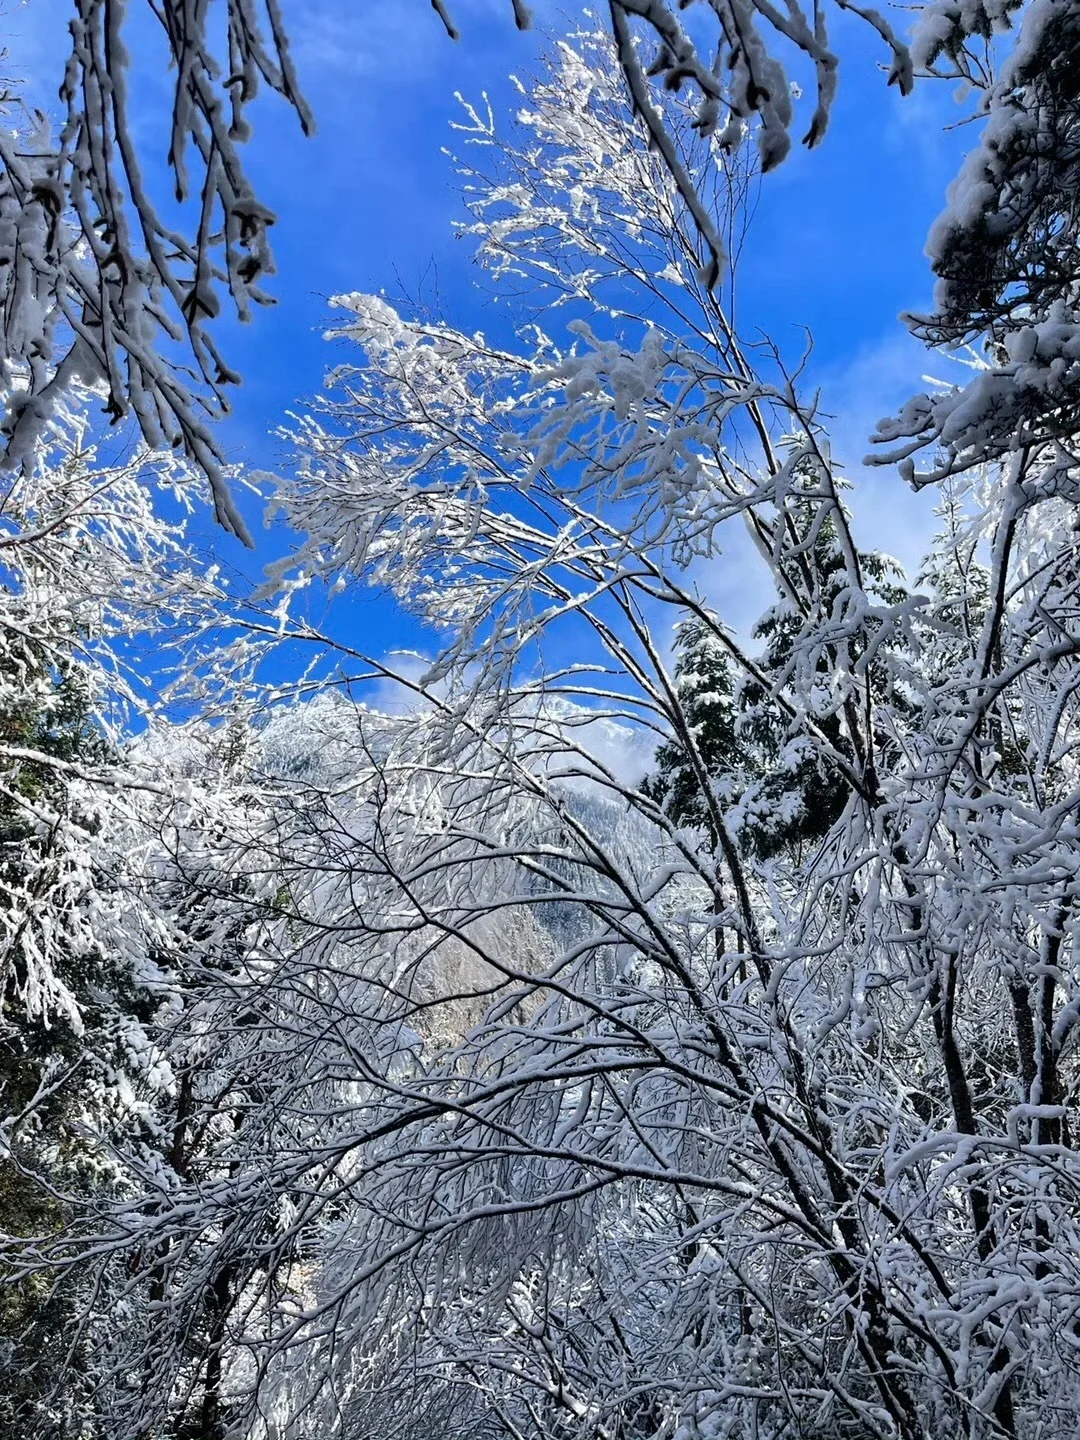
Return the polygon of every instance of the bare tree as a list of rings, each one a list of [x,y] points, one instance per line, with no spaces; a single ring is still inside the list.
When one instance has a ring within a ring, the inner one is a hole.
[[[75,380],[102,386],[110,421],[134,418],[147,445],[179,448],[208,479],[219,522],[243,539],[247,533],[228,487],[213,426],[229,409],[229,387],[239,379],[214,340],[213,323],[227,303],[243,321],[270,298],[263,284],[274,268],[268,237],[275,216],[255,192],[243,160],[251,104],[262,85],[280,94],[308,132],[314,123],[292,64],[280,0],[230,0],[220,9],[201,0],[164,0],[147,8],[160,29],[161,53],[152,60],[132,41],[130,6],[121,0],[77,0],[72,9],[70,53],[58,57],[62,111],[55,132],[45,117],[22,115],[17,89],[9,85],[2,103],[11,123],[0,138],[0,377],[7,395],[6,448],[9,464],[28,458],[58,399]],[[774,48],[808,62],[817,97],[804,139],[813,146],[824,136],[839,63],[827,40],[826,6],[789,4],[783,14],[767,0],[714,0],[699,7],[707,24],[687,29],[670,0],[611,0],[609,24],[634,111],[671,173],[702,238],[707,284],[719,280],[727,255],[706,198],[699,194],[665,123],[652,81],[671,92],[686,84],[693,90],[693,124],[733,152],[751,131],[764,170],[784,159],[796,119],[791,83]],[[175,219],[162,207],[132,120],[129,82],[133,72],[161,58],[174,73],[167,166],[176,197],[191,218]],[[890,57],[890,80],[909,90],[913,73],[910,53],[877,11],[844,2],[836,8],[863,16],[880,34]],[[523,0],[512,0],[518,25],[529,23]],[[457,34],[446,5],[434,3],[451,35]]]
[[[350,352],[296,437],[303,463],[278,500],[307,536],[278,607],[249,645],[310,644],[323,659],[255,734],[218,820],[190,825],[170,854],[212,857],[214,914],[247,918],[240,966],[210,965],[196,1022],[169,1043],[203,1045],[206,1116],[230,1114],[190,1177],[131,1154],[132,1199],[16,1251],[21,1266],[87,1267],[127,1317],[100,1356],[112,1440],[160,1431],[200,1383],[216,1395],[215,1425],[256,1436],[469,1434],[599,1440],[665,1436],[1022,1437],[1068,1432],[1077,1397],[1076,904],[1077,577],[1070,509],[1047,482],[1061,458],[1054,439],[953,479],[942,495],[940,534],[915,589],[865,555],[823,427],[774,352],[741,347],[700,264],[700,234],[666,163],[642,139],[609,51],[562,47],[554,74],[533,89],[524,139],[506,141],[486,113],[466,112],[476,237],[496,279],[590,306],[568,350],[530,327],[505,351],[440,321],[407,319],[379,296],[340,297]],[[362,698],[394,668],[307,623],[291,602],[311,576],[393,588],[438,641],[428,667],[396,676],[414,706],[396,715]],[[709,580],[733,526],[750,534],[769,591],[755,636],[737,636],[710,603]],[[449,950],[464,1034],[446,1034],[446,993],[428,982]],[[703,716],[711,693],[725,716],[725,745],[714,748]],[[674,101],[688,174],[705,163]],[[672,663],[670,627],[697,646]]]

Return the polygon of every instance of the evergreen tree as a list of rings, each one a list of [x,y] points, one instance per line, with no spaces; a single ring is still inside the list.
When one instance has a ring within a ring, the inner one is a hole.
[[[658,748],[649,792],[677,822],[704,828],[714,848],[717,839],[701,787],[705,775],[724,809],[735,809],[737,828],[748,853],[762,860],[820,840],[842,814],[852,792],[849,784],[802,724],[779,704],[775,695],[790,681],[795,665],[809,663],[822,682],[822,706],[815,718],[818,731],[836,753],[856,762],[844,716],[843,693],[825,684],[836,669],[838,646],[847,640],[837,616],[838,601],[849,584],[848,568],[838,546],[835,524],[818,502],[806,494],[796,497],[785,518],[794,535],[790,594],[806,596],[801,607],[787,599],[770,609],[754,627],[753,638],[759,642],[758,676],[745,676],[736,686],[720,630],[698,618],[681,624],[677,632],[675,678],[681,709],[688,718],[697,760],[690,759],[687,737],[676,737]],[[891,606],[903,597],[894,562],[878,553],[865,552],[858,557],[869,597]],[[895,685],[895,666],[882,654],[869,664],[870,684],[903,710],[911,702]],[[859,660],[856,654],[843,657],[851,670]]]
[[[92,715],[86,689],[77,670],[53,671],[40,647],[19,646],[6,649],[0,729],[3,745],[14,754],[0,780],[0,907],[5,935],[0,1016],[0,1230],[12,1235],[47,1236],[60,1230],[72,1216],[64,1195],[91,1192],[109,1181],[91,1138],[112,1107],[108,1091],[119,1082],[125,1020],[148,1018],[147,1006],[122,961],[99,947],[64,940],[65,912],[85,900],[81,885],[100,883],[102,876],[72,874],[72,836],[89,838],[97,822],[84,812],[57,764],[89,767],[105,762],[109,748]],[[88,1296],[75,1278],[0,1278],[0,1405],[0,1430],[31,1438],[94,1435],[92,1383],[85,1366],[91,1336],[80,1328]],[[41,995],[35,969],[43,947],[42,928],[54,931],[49,943],[54,996]]]

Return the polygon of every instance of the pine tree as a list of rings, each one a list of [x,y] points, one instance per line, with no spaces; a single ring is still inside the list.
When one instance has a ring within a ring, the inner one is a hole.
[[[677,737],[658,748],[649,792],[680,823],[703,828],[714,848],[717,840],[702,789],[702,770],[725,808],[735,809],[741,839],[748,853],[762,860],[821,840],[842,814],[852,791],[835,764],[777,702],[770,686],[787,684],[799,655],[811,652],[813,669],[825,683],[835,666],[835,648],[829,638],[833,611],[848,574],[831,517],[821,518],[815,500],[799,496],[787,514],[797,541],[791,591],[809,596],[800,610],[788,599],[771,608],[755,625],[752,637],[759,643],[758,678],[748,676],[736,687],[720,631],[697,619],[683,623],[677,631],[675,678],[681,708],[689,718],[697,762],[690,758],[686,739]],[[858,556],[869,595],[889,605],[902,597],[895,564],[880,554],[867,552]],[[835,752],[853,760],[841,705],[826,692],[816,726]],[[883,656],[870,666],[871,681],[897,705],[909,703],[893,684],[889,659]]]
[[[60,942],[54,978],[68,1003],[52,1005],[36,994],[31,953],[42,925],[63,931],[64,907],[54,913],[49,903],[58,890],[70,904],[83,898],[57,880],[68,859],[63,831],[92,832],[95,821],[81,812],[59,768],[49,762],[102,764],[108,751],[78,671],[52,671],[39,647],[7,650],[0,724],[3,747],[43,757],[11,761],[0,782],[0,905],[7,934],[0,999],[0,1230],[10,1235],[48,1235],[59,1231],[72,1215],[64,1193],[91,1192],[106,1182],[88,1129],[106,1118],[105,1088],[114,1084],[120,1067],[120,1021],[148,1011],[124,966],[102,949]],[[86,1299],[78,1280],[35,1277],[0,1283],[0,1430],[29,1438],[94,1435],[92,1386],[85,1368],[87,1336],[77,1339]]]

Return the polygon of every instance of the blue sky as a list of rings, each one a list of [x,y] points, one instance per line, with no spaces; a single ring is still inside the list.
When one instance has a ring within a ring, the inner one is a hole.
[[[509,0],[456,0],[452,8],[463,38],[452,43],[424,0],[284,0],[298,66],[320,130],[305,141],[292,115],[276,100],[259,104],[249,160],[262,197],[277,209],[275,307],[258,315],[252,327],[231,326],[225,352],[245,377],[224,435],[230,458],[254,467],[277,468],[287,457],[273,431],[318,385],[332,353],[321,337],[329,295],[341,290],[421,291],[455,325],[494,334],[513,317],[490,306],[465,241],[455,240],[453,222],[461,213],[450,166],[441,151],[456,113],[455,89],[473,98],[486,89],[497,112],[515,107],[507,75],[535,67],[546,17],[565,20],[571,7],[535,3],[537,29],[525,36],[514,28]],[[825,408],[835,415],[836,449],[850,464],[864,539],[913,562],[926,534],[929,497],[912,498],[892,472],[868,474],[856,465],[872,422],[918,385],[921,373],[944,368],[904,334],[897,312],[926,305],[932,289],[922,244],[972,130],[945,130],[965,115],[944,84],[922,85],[906,100],[885,85],[879,44],[863,23],[840,16],[833,39],[842,56],[840,88],[830,132],[816,152],[798,151],[763,183],[738,279],[738,317],[743,334],[766,331],[793,357],[802,350],[806,326],[814,335],[813,375],[824,386]],[[9,72],[27,75],[46,103],[58,80],[58,40],[71,0],[30,0],[10,8],[0,24],[9,34]],[[263,531],[253,513],[257,553],[244,558],[231,538],[207,526],[206,539],[220,555],[252,572],[279,554],[287,537]],[[717,599],[739,623],[752,585],[736,563],[717,567]],[[384,647],[404,633],[390,606],[379,601],[363,606],[363,627]],[[145,100],[151,139],[154,105],[168,81],[147,65]]]

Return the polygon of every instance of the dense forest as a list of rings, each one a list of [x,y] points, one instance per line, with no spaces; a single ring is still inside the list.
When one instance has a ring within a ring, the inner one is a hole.
[[[144,187],[145,133],[127,98],[141,62],[136,0],[77,0],[56,115],[34,113],[10,84],[0,148],[0,321],[5,453],[0,506],[0,1435],[50,1440],[1044,1440],[1075,1435],[1080,1404],[1080,292],[1080,9],[1074,0],[936,0],[891,24],[873,9],[751,0],[614,0],[598,19],[556,23],[511,115],[465,99],[453,141],[463,216],[485,292],[518,319],[506,345],[378,293],[333,297],[325,388],[282,420],[289,456],[272,479],[227,463],[216,433],[235,381],[214,325],[264,301],[272,218],[245,170],[249,106],[261,85],[312,122],[286,36],[304,21],[272,0],[150,0],[171,49],[169,173],[196,220],[187,232]],[[926,245],[935,304],[905,321],[936,359],[960,354],[962,382],[930,385],[880,422],[865,449],[888,483],[932,492],[936,528],[914,573],[866,541],[865,491],[844,467],[805,362],[730,306],[739,255],[755,234],[751,198],[798,140],[824,145],[842,58],[827,37],[834,7],[872,29],[898,93],[949,82],[967,94],[967,152]],[[193,526],[203,507],[242,539],[250,491],[293,539],[257,585],[238,581]],[[367,593],[409,617],[409,647],[389,654],[325,615]],[[748,626],[724,613],[719,572],[738,562],[760,607]]]

